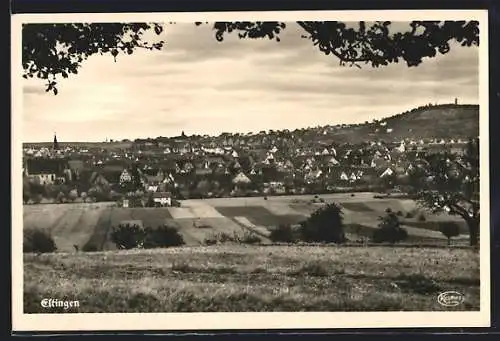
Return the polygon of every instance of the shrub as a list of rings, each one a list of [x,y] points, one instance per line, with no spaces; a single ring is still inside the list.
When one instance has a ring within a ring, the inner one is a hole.
[[[399,209],[396,213],[396,215],[402,217],[403,216],[403,212],[400,210]]]
[[[378,229],[374,231],[372,238],[374,243],[380,243],[384,242],[395,243],[404,240],[409,236],[406,230],[400,227],[400,223],[397,215],[390,211],[386,216],[380,218],[381,222]]]
[[[325,203],[325,199],[321,198],[318,200],[322,203]]]
[[[213,233],[204,239],[204,243],[208,245],[212,245],[222,243],[231,242],[235,242],[234,234],[232,235],[226,232],[220,232],[216,233]]]
[[[268,197],[266,196],[264,196],[264,200],[268,200]]]
[[[117,227],[113,227],[111,234],[111,239],[116,245],[119,249],[130,249],[139,247],[142,243],[146,237],[146,233],[145,229],[140,226],[136,224],[121,224]]]
[[[320,197],[318,195],[314,195],[314,198],[317,199]]]
[[[439,223],[439,229],[442,234],[447,237],[448,241],[449,246],[451,242],[451,238],[454,237],[458,236],[460,233],[460,227],[456,222],[450,221],[447,221]]]
[[[237,240],[239,243],[246,244],[256,244],[261,242],[263,240],[258,235],[252,232],[246,231],[241,235],[239,235],[237,236]]]
[[[87,252],[95,252],[99,250],[97,246],[96,245],[91,243],[87,243],[82,247],[82,251]]]
[[[328,204],[315,211],[308,219],[300,224],[300,235],[302,240],[308,242],[325,242],[342,243],[346,241],[346,240],[343,228],[343,219],[341,209],[340,207],[333,203],[332,204]]]
[[[426,221],[426,218],[424,214],[422,213],[420,213],[418,217],[418,221]]]
[[[34,228],[24,230],[23,235],[23,252],[28,253],[34,252],[39,253],[48,253],[56,251],[57,249],[56,245],[54,240],[48,231],[41,229]]]
[[[283,242],[290,243],[295,241],[294,234],[291,225],[287,224],[281,224],[271,231],[269,238],[274,242]]]
[[[242,232],[239,233],[234,230],[233,234],[222,232],[216,233],[211,235],[204,239],[204,244],[209,245],[229,243],[254,244],[259,243],[262,241],[261,237],[254,233],[249,231]]]
[[[145,237],[143,243],[143,248],[156,248],[167,247],[180,246],[185,244],[184,238],[178,231],[175,227],[173,227],[166,225],[162,225],[155,229],[148,227],[145,230]]]
[[[217,244],[217,239],[212,236],[210,237],[206,237],[203,242],[204,245],[213,245]]]
[[[407,212],[405,217],[409,219],[413,218],[414,217],[413,213],[409,212]]]
[[[353,197],[356,195],[353,193],[351,193],[350,196]]]

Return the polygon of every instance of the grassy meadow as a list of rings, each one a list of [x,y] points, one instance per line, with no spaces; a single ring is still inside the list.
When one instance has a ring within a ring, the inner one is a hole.
[[[473,250],[453,248],[413,248],[309,246],[265,246],[225,245],[114,252],[31,254],[24,254],[24,313],[90,312],[136,312],[285,311],[412,311],[479,310],[479,254]],[[59,308],[48,310],[40,307],[40,300],[46,297],[80,301],[80,307],[64,311]],[[437,294],[448,290],[459,291],[465,295],[465,302],[458,307],[443,307],[437,303]]]
[[[119,208],[112,203],[32,205],[24,205],[24,228],[47,229],[55,239],[57,252],[39,255],[24,253],[24,309],[25,313],[99,312],[318,311],[404,311],[479,310],[479,253],[462,245],[468,245],[466,226],[455,217],[426,214],[425,220],[418,219],[420,212],[414,201],[402,199],[374,199],[372,193],[356,193],[356,195],[344,194],[298,196],[184,200],[181,207],[155,208]],[[354,243],[350,246],[312,245],[273,245],[268,238],[271,229],[277,225],[298,223],[329,201],[339,203],[342,207],[346,235],[351,240],[370,236],[377,227],[378,217],[384,215],[387,208],[400,213],[400,221],[410,236],[401,247],[375,246]],[[184,239],[186,246],[161,249],[117,251],[110,237],[111,227],[132,220],[141,222],[143,226],[155,227],[164,224],[176,227]],[[229,244],[204,245],[204,240],[213,233],[251,231],[261,236],[261,245]],[[461,235],[454,238],[452,247],[447,247],[447,240],[437,229],[439,221],[452,220],[461,223]],[[41,308],[40,300],[47,297],[80,301],[80,307],[67,310]],[[457,307],[443,307],[436,302],[439,293],[452,290],[465,294],[465,301]],[[87,245],[94,245],[93,252],[81,252]]]

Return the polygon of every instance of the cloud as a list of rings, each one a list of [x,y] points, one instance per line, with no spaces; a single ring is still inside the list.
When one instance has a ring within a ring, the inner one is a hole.
[[[46,92],[44,87],[42,86],[44,85],[37,84],[39,85],[28,84],[30,85],[26,84],[23,87],[23,94],[43,94]]]

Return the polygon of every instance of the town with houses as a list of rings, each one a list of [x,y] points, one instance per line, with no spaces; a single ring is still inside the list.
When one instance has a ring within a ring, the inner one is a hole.
[[[388,139],[365,140],[355,143],[340,141],[333,134],[336,130],[346,128],[345,125],[241,134],[222,133],[218,136],[198,135],[187,136],[184,131],[175,137],[161,137],[154,139],[139,139],[113,147],[115,142],[96,144],[65,144],[54,135],[52,146],[41,146],[25,144],[23,152],[23,177],[25,181],[24,203],[84,201],[88,202],[116,200],[126,207],[139,206],[165,206],[178,205],[182,199],[324,193],[398,190],[402,188],[424,154],[439,151],[462,153],[467,143],[468,138],[417,138],[409,137],[398,140],[391,137],[392,128],[388,127],[386,122],[377,122],[376,131],[383,129]],[[25,189],[29,183],[30,190]]]

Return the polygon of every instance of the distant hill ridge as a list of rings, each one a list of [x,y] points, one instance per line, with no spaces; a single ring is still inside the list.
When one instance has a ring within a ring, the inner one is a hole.
[[[337,142],[360,143],[371,140],[394,141],[399,141],[403,139],[451,139],[477,137],[479,136],[479,105],[469,104],[443,104],[441,105],[431,105],[423,106],[395,115],[363,124],[358,124],[344,125],[340,127],[330,127],[325,134],[325,128],[321,128],[315,133],[320,136],[321,131],[331,140]]]
[[[348,124],[327,126],[297,130],[307,131],[305,135],[315,139],[326,139],[338,142],[361,143],[370,140],[397,141],[408,138],[413,139],[423,139],[442,138],[446,139],[475,137],[479,136],[479,105],[473,104],[442,104],[440,105],[428,105],[415,108],[399,114],[362,124]],[[128,141],[111,143],[99,142],[95,143],[75,142],[59,142],[60,146],[74,145],[81,146],[85,145],[105,147],[105,145],[123,147],[132,144]],[[24,143],[23,146],[51,146],[53,142],[42,142],[40,143]]]

